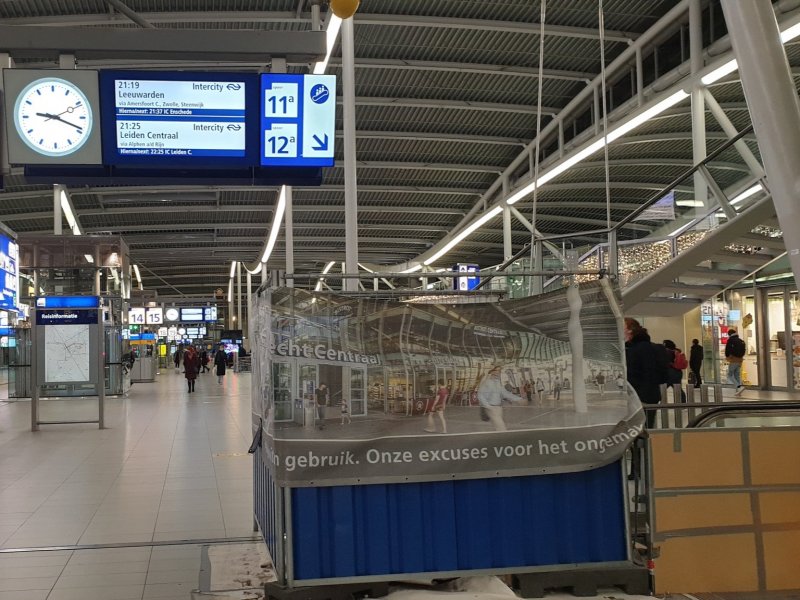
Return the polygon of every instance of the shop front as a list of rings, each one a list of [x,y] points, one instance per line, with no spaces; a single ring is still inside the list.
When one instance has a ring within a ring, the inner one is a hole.
[[[703,368],[705,381],[727,383],[727,364],[724,351],[729,331],[732,327],[746,344],[746,350],[742,370],[742,381],[747,386],[765,390],[792,391],[800,389],[800,299],[794,286],[773,286],[769,287],[751,287],[727,291],[720,297],[704,303],[701,309],[702,331],[702,344],[706,350]]]

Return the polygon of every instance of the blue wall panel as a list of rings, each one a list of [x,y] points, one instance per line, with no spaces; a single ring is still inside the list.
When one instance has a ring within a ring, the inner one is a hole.
[[[567,474],[437,482],[292,489],[292,521],[295,580],[564,564],[626,560],[626,548],[622,473],[619,463],[594,470]]]

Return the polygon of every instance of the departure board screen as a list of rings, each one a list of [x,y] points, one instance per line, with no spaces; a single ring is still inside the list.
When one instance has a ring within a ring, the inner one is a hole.
[[[101,73],[101,100],[103,107],[103,135],[104,163],[109,164],[129,164],[158,165],[163,167],[192,165],[215,167],[246,166],[253,163],[252,141],[257,138],[258,122],[247,114],[258,101],[258,78],[253,75],[229,73],[176,73],[107,71]]]

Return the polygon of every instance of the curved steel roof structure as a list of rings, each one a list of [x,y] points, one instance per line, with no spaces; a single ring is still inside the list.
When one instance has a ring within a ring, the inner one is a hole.
[[[364,0],[354,18],[359,262],[391,270],[421,264],[444,267],[463,260],[488,266],[503,261],[503,221],[496,208],[511,199],[522,218],[532,219],[532,194],[514,194],[531,186],[538,104],[542,104],[539,174],[558,173],[537,190],[536,228],[544,234],[578,233],[616,223],[694,164],[692,115],[686,91],[732,57],[719,1],[702,2],[703,62],[699,70],[690,65],[689,0],[605,0],[604,5],[608,131],[626,127],[639,115],[649,116],[608,145],[611,204],[607,213],[604,154],[601,150],[600,47],[597,1],[548,2],[543,42],[542,96],[539,100],[540,3],[527,0],[468,2],[458,0]],[[141,265],[145,288],[174,297],[165,279],[189,296],[208,296],[228,282],[230,261],[257,261],[272,221],[279,192],[278,188],[195,186],[159,187],[79,187],[68,190],[85,233],[123,235],[130,246],[131,262]],[[214,31],[309,31],[312,0],[123,0],[13,0],[0,3],[0,26],[85,27],[88,37],[97,29],[143,27]],[[294,253],[297,272],[319,273],[329,260],[344,260],[344,181],[340,113],[337,123],[336,166],[324,171],[322,186],[293,189]],[[52,232],[53,187],[29,185],[16,169],[6,176],[0,198],[0,220],[18,233]],[[77,68],[110,68],[265,71],[270,65],[254,62],[216,62],[205,57],[195,60],[77,58]],[[737,131],[751,123],[736,72],[711,83],[707,89]],[[715,180],[723,189],[742,187],[756,177],[741,154],[731,150],[709,166]],[[34,50],[10,52],[17,67],[58,68],[58,55]],[[727,141],[730,133],[708,107],[703,128],[708,153]],[[777,20],[787,28],[800,21],[800,2],[775,2]],[[515,251],[532,239],[530,230],[515,212],[510,228]],[[638,222],[623,230],[622,237],[641,238],[658,225]],[[280,234],[269,267],[283,268],[285,238]],[[337,43],[326,72],[342,76],[342,59]],[[800,47],[791,41],[786,46],[791,65],[800,66]],[[310,65],[289,61],[288,72],[308,73]],[[442,255],[442,251],[470,225],[474,230]],[[744,142],[758,159],[756,139],[749,135]],[[677,196],[692,197],[691,187],[678,187]]]

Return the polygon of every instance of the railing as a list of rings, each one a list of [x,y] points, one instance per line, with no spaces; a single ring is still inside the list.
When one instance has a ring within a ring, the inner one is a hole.
[[[754,129],[751,125],[723,144],[704,160],[686,171],[611,228],[537,238],[532,245],[528,244],[508,260],[490,270],[494,273],[512,274],[516,271],[533,270],[542,271],[549,262],[558,269],[616,273],[621,287],[628,286],[665,265],[700,242],[722,224],[731,220],[767,194],[763,184],[760,191],[752,192],[752,188],[760,182],[753,177],[744,177],[731,187],[734,193],[726,195],[710,172],[714,163]],[[556,289],[570,280],[562,276],[555,276],[539,282],[530,277],[518,282],[489,273],[478,286],[508,292],[513,298]],[[695,198],[695,175],[703,178],[709,192],[705,201]],[[753,247],[730,244],[725,249],[738,253],[753,253]],[[780,235],[780,231],[760,231],[760,224],[754,222],[754,232],[774,236]],[[652,225],[641,225],[636,221],[662,222],[653,232]],[[636,235],[637,231],[647,231],[645,238],[621,239]],[[598,237],[608,240],[593,244],[586,241]],[[662,200],[665,206],[657,206]],[[564,248],[568,242],[571,249]]]

